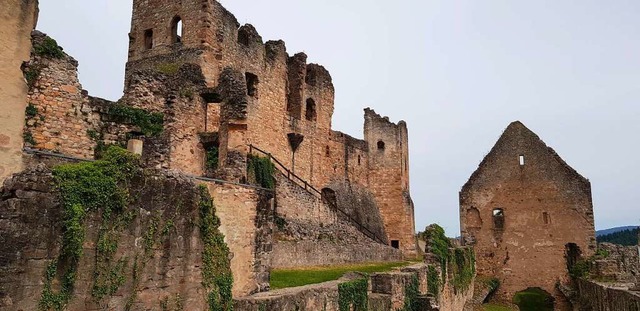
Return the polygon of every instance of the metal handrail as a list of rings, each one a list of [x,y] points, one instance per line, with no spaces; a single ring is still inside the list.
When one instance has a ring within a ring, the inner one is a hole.
[[[253,149],[264,155],[268,156],[268,157],[272,163],[276,164],[286,172],[286,177],[291,181],[297,184],[302,187],[302,186],[295,182],[292,177],[297,179],[304,184],[304,189],[311,194],[315,193],[319,194],[322,200],[322,193],[312,186],[305,180],[298,176],[285,166],[276,158],[272,154],[261,149],[249,143],[249,154],[253,154]],[[382,244],[387,244],[384,240],[379,237],[369,229],[363,225],[355,219],[349,214],[343,210],[336,206],[335,205],[335,209],[345,216],[348,220],[356,225],[359,231],[369,238]]]

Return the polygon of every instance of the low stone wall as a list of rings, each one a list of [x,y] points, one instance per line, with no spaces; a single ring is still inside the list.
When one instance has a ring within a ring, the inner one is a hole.
[[[274,236],[273,250],[271,254],[271,264],[273,268],[290,268],[370,262],[400,261],[404,258],[399,250],[373,241],[349,224],[341,221],[327,226],[320,226],[284,219],[284,224],[280,223],[280,227],[276,229]]]
[[[625,288],[617,288],[609,285],[588,280],[581,279],[577,281],[580,306],[580,310],[589,311],[625,311],[640,310],[640,292],[636,291],[630,291]]]
[[[640,248],[637,246],[623,246],[610,243],[600,243],[598,246],[599,252],[607,254],[605,258],[601,259],[595,261],[595,265],[593,273],[593,277],[600,280],[607,280],[621,282],[627,282],[636,283],[640,281]]]
[[[455,311],[463,310],[465,303],[470,300],[473,294],[473,286],[462,292],[454,292],[451,286],[445,285],[440,292],[436,303],[435,298],[427,295],[427,264],[421,263],[390,272],[376,273],[369,276],[353,273],[348,274],[339,280],[317,284],[271,291],[241,298],[234,300],[234,310],[239,311],[284,310],[314,311],[318,310],[329,311],[339,311],[340,292],[339,285],[348,282],[361,278],[368,278],[367,298],[368,310],[377,311],[415,310],[427,311],[432,310]],[[417,288],[412,289],[416,284]],[[411,309],[406,308],[411,305]],[[418,283],[414,284],[415,279]]]

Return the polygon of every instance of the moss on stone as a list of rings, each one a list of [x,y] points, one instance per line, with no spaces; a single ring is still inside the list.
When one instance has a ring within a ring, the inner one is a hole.
[[[338,285],[338,299],[339,311],[366,311],[368,307],[368,278],[362,278],[342,283]]]

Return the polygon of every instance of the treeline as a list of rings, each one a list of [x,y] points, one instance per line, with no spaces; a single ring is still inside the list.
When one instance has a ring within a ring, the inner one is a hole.
[[[634,245],[638,245],[638,233],[639,229],[638,228],[630,230],[629,229],[620,231],[613,233],[597,237],[597,243],[606,242],[621,245],[630,246]]]

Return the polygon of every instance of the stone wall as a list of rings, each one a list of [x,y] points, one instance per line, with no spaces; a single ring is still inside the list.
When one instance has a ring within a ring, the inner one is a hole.
[[[602,253],[607,254],[601,259],[595,260],[594,271],[592,271],[592,277],[601,280],[607,280],[619,282],[633,283],[640,284],[640,248],[637,246],[625,246],[608,243],[598,243],[598,250]]]
[[[206,290],[202,285],[203,247],[200,226],[200,197],[197,187],[189,180],[178,175],[148,172],[134,178],[128,190],[131,200],[123,214],[130,216],[131,221],[117,232],[117,240],[111,265],[122,264],[122,270],[114,270],[119,280],[112,295],[97,298],[95,280],[98,262],[97,252],[104,251],[98,242],[100,234],[105,234],[102,216],[96,213],[87,214],[84,225],[86,232],[73,292],[66,310],[102,310],[106,309],[123,310],[128,306],[133,310],[158,310],[168,305],[171,309],[180,305],[199,310],[207,309]],[[6,181],[0,193],[0,309],[5,310],[36,310],[42,297],[45,273],[52,262],[58,255],[61,248],[63,213],[58,192],[54,189],[51,172],[42,164],[32,169],[16,175]],[[59,290],[59,283],[53,282],[54,290]]]
[[[636,291],[630,291],[625,288],[618,288],[602,283],[600,283],[583,279],[577,281],[578,294],[580,306],[580,310],[589,311],[625,311],[640,310],[640,292]]]
[[[35,31],[32,36],[34,48],[31,54],[31,59],[23,69],[30,83],[30,88],[26,101],[28,105],[27,117],[24,132],[24,136],[32,139],[25,139],[25,145],[34,148],[48,150],[82,158],[93,158],[95,143],[90,136],[89,132],[96,129],[96,124],[99,120],[92,112],[87,94],[83,92],[82,87],[78,79],[77,61],[68,55],[63,53],[57,56],[35,52],[39,48],[56,49],[61,50],[53,40],[42,33]]]
[[[0,30],[0,74],[0,126],[0,184],[11,174],[21,171],[23,167],[22,159],[23,137],[23,128],[25,120],[25,109],[27,105],[26,100],[28,89],[21,67],[23,63],[29,60],[31,49],[31,31],[35,28],[38,12],[38,0],[5,0],[0,8],[0,17],[4,23]]]
[[[510,302],[516,292],[532,287],[539,287],[552,294],[556,300],[557,310],[569,310],[569,303],[556,286],[556,282],[569,283],[567,257],[590,257],[595,251],[595,236],[590,183],[569,166],[536,135],[519,122],[513,122],[505,131],[460,192],[460,212],[462,237],[466,245],[473,245],[476,254],[478,275],[498,278],[501,284],[493,298],[499,301]],[[576,250],[574,255],[568,254],[568,249]]]
[[[306,190],[298,184],[287,178],[284,174],[276,173],[276,227],[271,263],[273,268],[289,268],[368,262],[397,261],[402,259],[402,255],[398,250],[373,240],[371,234],[360,228],[344,214],[338,212],[336,208],[342,208],[347,214],[352,215],[363,212],[357,208],[365,205],[364,211],[373,209],[371,217],[378,211],[373,202],[364,200],[360,204],[346,208],[346,204],[351,201],[344,199],[348,194],[342,195],[342,188],[337,189],[339,206],[329,202],[330,198],[322,198],[315,192]],[[363,199],[352,193],[350,197]]]
[[[453,311],[462,310],[467,302],[471,300],[474,288],[472,284],[467,290],[455,292],[449,282],[442,286],[437,298],[427,295],[427,264],[416,264],[401,269],[382,273],[375,273],[369,276],[356,273],[349,273],[339,280],[317,284],[276,290],[236,299],[234,306],[236,311],[291,310],[310,311],[314,310],[333,311],[339,311],[340,292],[338,288],[339,284],[362,278],[368,278],[367,298],[368,302],[368,310],[379,311],[388,311],[405,310],[407,300],[411,301],[413,306],[412,310],[434,310]],[[415,277],[418,281],[417,296],[412,296],[408,291]]]
[[[271,268],[271,234],[273,221],[270,194],[253,189],[230,185],[220,185],[213,183],[206,183],[217,209],[216,213],[221,223],[220,230],[225,237],[225,242],[229,247],[232,256],[231,263],[231,268],[234,278],[233,293],[234,297],[240,297],[269,289],[269,272]]]

